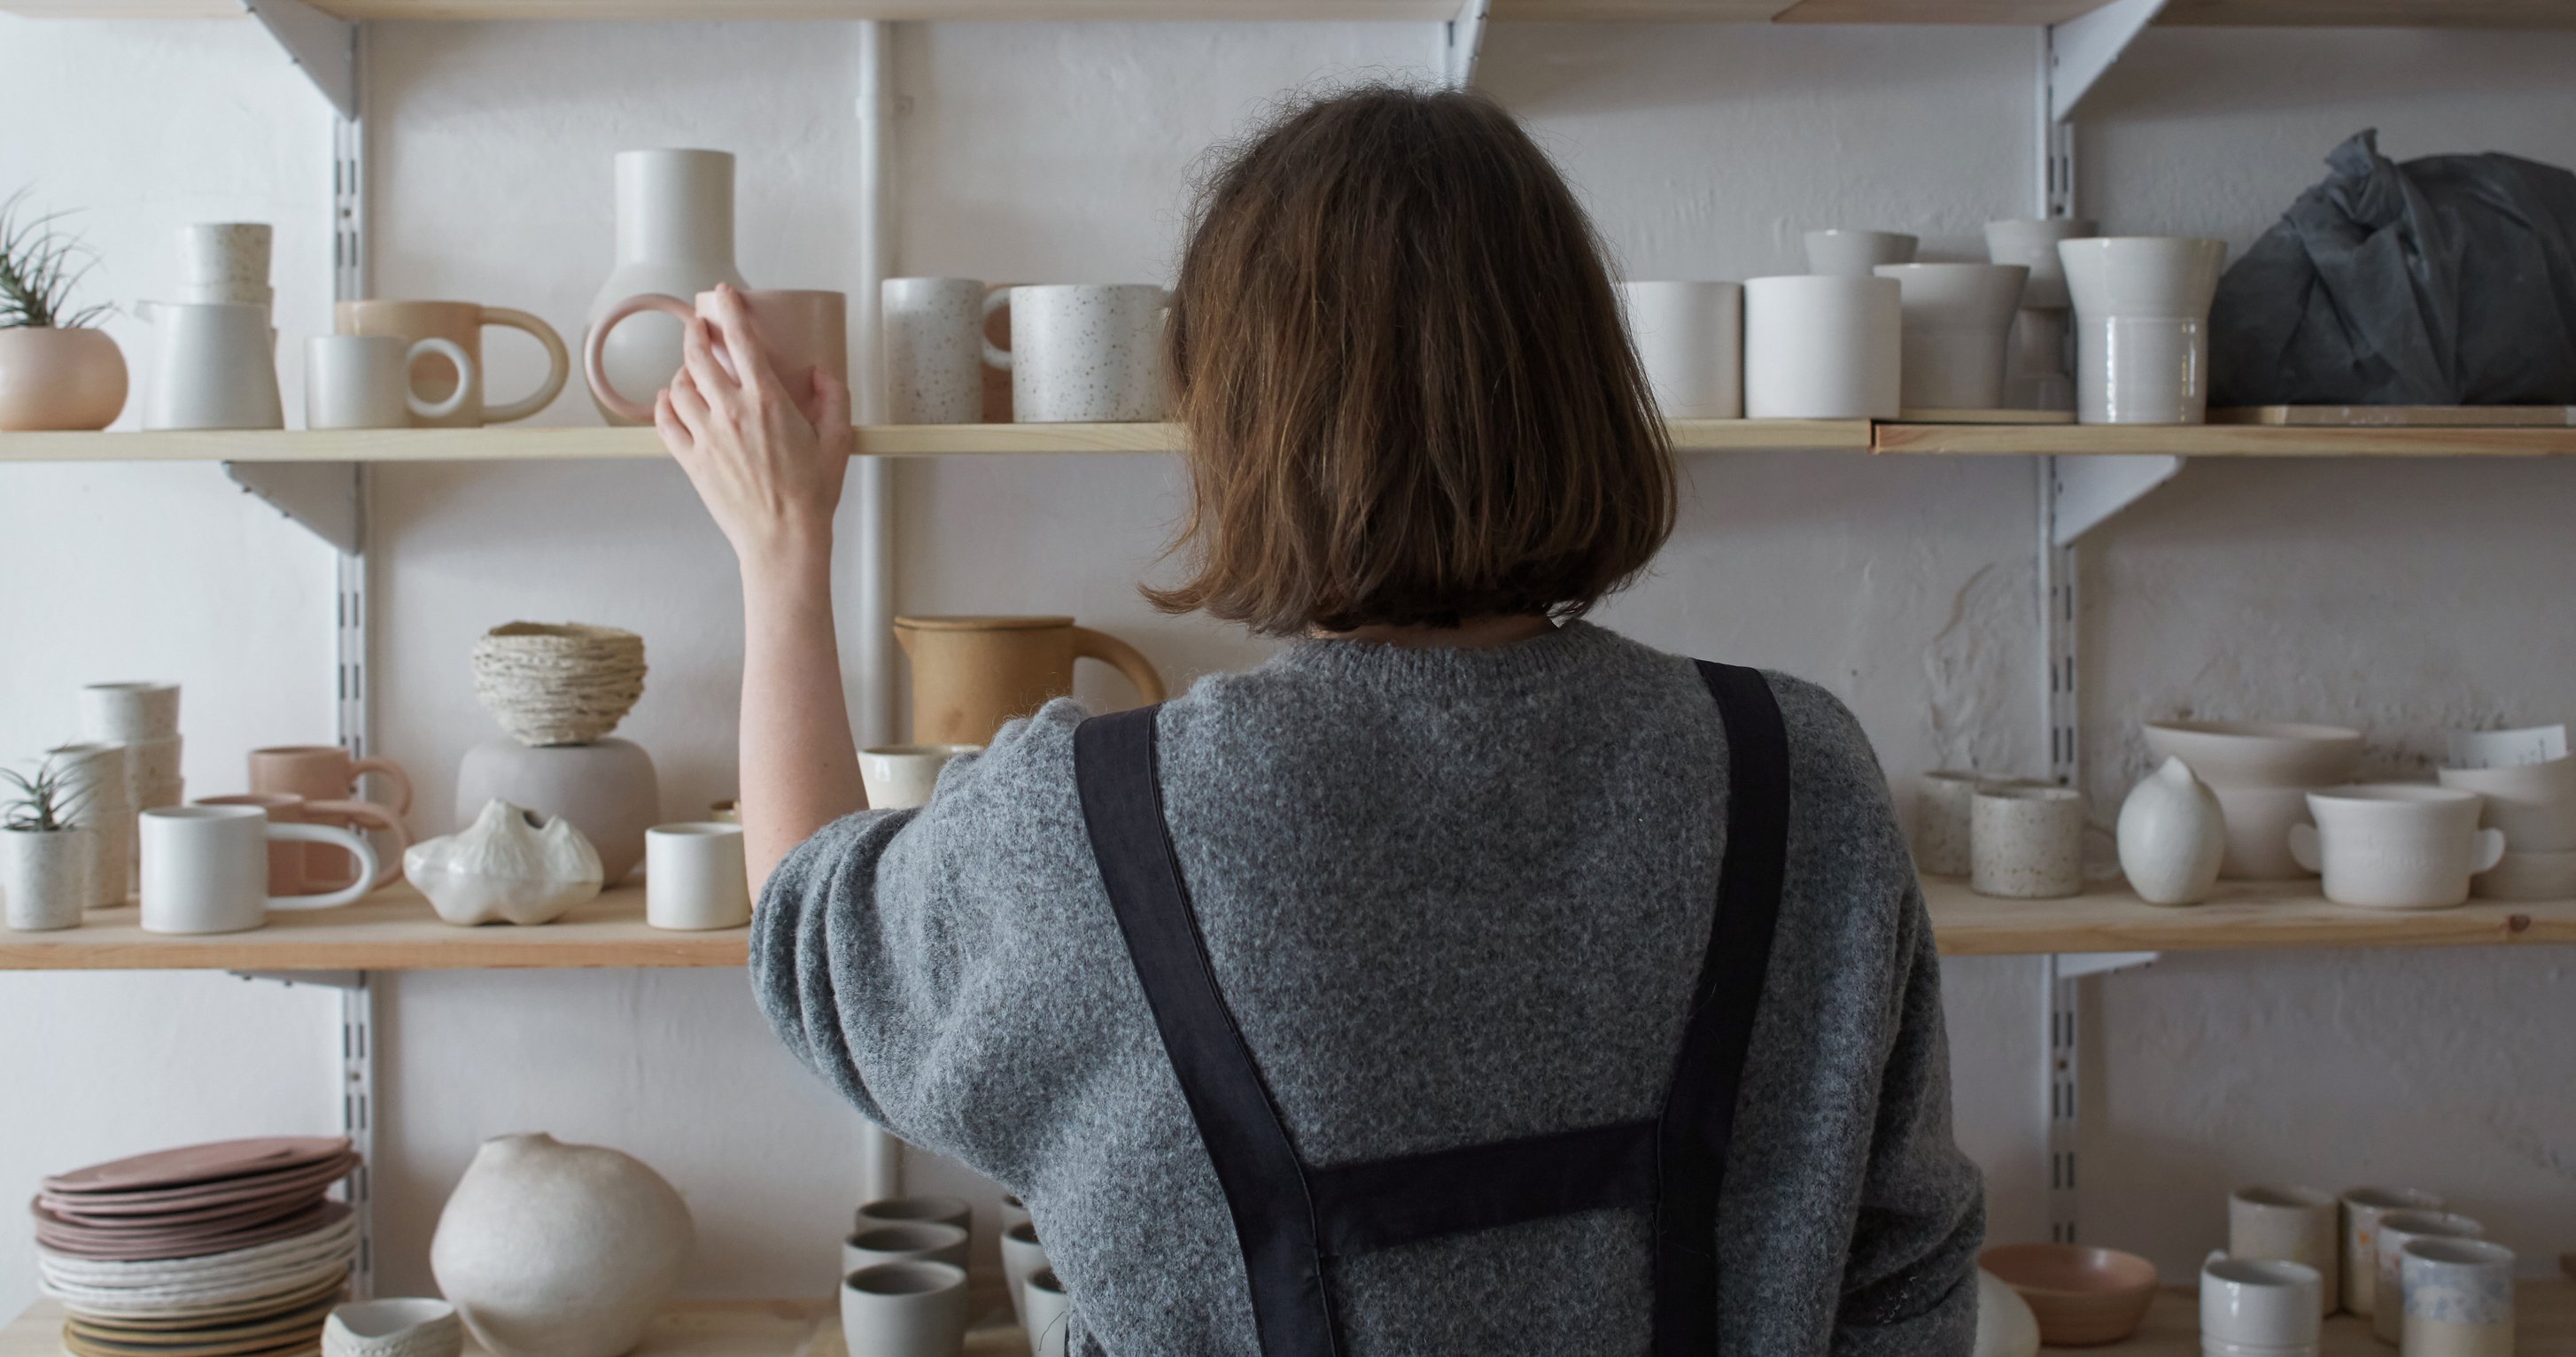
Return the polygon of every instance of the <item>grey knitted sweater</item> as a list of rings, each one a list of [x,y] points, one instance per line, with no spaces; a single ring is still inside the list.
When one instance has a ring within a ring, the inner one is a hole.
[[[1205,677],[1157,718],[1166,815],[1215,973],[1302,1157],[1317,1165],[1384,1157],[1650,1117],[1663,1097],[1714,905],[1725,827],[1726,739],[1713,703],[1690,662],[1580,623],[1520,645],[1475,651],[1302,641],[1252,672]],[[1024,1198],[1077,1312],[1074,1354],[1257,1354],[1249,1296],[1224,1198],[1157,1035],[1094,862],[1076,792],[1072,735],[1083,711],[1059,700],[946,770],[927,809],[853,814],[798,847],[764,889],[751,961],[759,1002],[786,1044],[863,1112],[909,1141],[982,1170]],[[1923,903],[1872,752],[1850,713],[1816,686],[1771,675],[1792,747],[1787,884],[1720,1206],[1721,1328],[1729,1354],[1967,1354],[1972,1341],[1982,1185],[1953,1143],[1937,963]],[[1611,1209],[1411,1245],[1328,1265],[1346,1350],[1351,1354],[1644,1353],[1651,1304],[1647,1213]]]

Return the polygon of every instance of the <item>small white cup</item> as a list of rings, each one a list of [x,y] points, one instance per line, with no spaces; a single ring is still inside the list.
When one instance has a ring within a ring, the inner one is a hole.
[[[445,338],[427,337],[407,346],[394,335],[316,335],[307,340],[306,423],[309,430],[408,427],[415,419],[432,420],[452,414],[461,407],[474,387],[474,363],[461,346]],[[424,401],[413,389],[410,372],[425,354],[443,357],[464,377],[443,401]]]
[[[1051,1267],[1041,1267],[1031,1273],[1024,1284],[1023,1316],[1032,1357],[1067,1357],[1070,1302],[1058,1277]]]
[[[842,1246],[842,1269],[845,1274],[881,1264],[920,1260],[966,1267],[971,1237],[969,1230],[951,1224],[928,1221],[896,1223],[868,1223],[844,1238]]]
[[[647,830],[646,864],[647,923],[653,927],[681,931],[702,931],[737,927],[749,923],[752,909],[741,825],[703,822],[658,826]]]
[[[881,810],[915,808],[929,804],[941,771],[949,761],[961,754],[979,752],[983,745],[910,745],[871,747],[859,754],[862,778],[870,809]]]
[[[2371,1319],[2373,1333],[2383,1342],[2400,1343],[2404,1326],[2403,1288],[2401,1263],[2406,1245],[2424,1239],[2474,1239],[2483,1235],[2483,1224],[2457,1212],[2399,1210],[2382,1213],[2378,1226],[2373,1311]]]
[[[1021,1222],[1006,1228],[1000,1242],[1000,1253],[1009,1296],[1016,1316],[1024,1328],[1030,1325],[1026,1305],[1026,1283],[1031,1275],[1052,1265],[1031,1223]]]
[[[2229,1255],[2241,1260],[2273,1260],[2297,1263],[2314,1270],[2321,1280],[2317,1303],[2319,1316],[2333,1312],[2340,1298],[2340,1218],[2337,1198],[2322,1191],[2308,1187],[2263,1185],[2239,1188],[2229,1198]]]
[[[107,743],[129,743],[179,736],[180,687],[174,683],[142,682],[114,682],[86,685],[79,693],[80,718],[84,740]]]
[[[875,1199],[861,1204],[854,1213],[854,1229],[863,1229],[880,1224],[937,1223],[971,1231],[971,1206],[961,1198],[943,1195],[918,1195]]]
[[[1651,281],[1616,285],[1632,343],[1660,412],[1666,418],[1735,419],[1743,415],[1743,287],[1733,282]]]
[[[2273,1259],[2249,1259],[2212,1252],[2202,1268],[2199,1302],[2203,1338],[2270,1351],[2317,1343],[2320,1332],[2323,1279],[2315,1269],[2302,1263]]]
[[[872,1357],[957,1357],[969,1319],[966,1270],[947,1263],[911,1261],[873,1266],[846,1274],[840,1292],[840,1306],[847,1352]]]
[[[2340,1283],[2342,1308],[2355,1316],[2370,1317],[2375,1310],[2376,1266],[2379,1219],[2390,1211],[2439,1211],[2445,1204],[2441,1195],[2418,1188],[2350,1188],[2341,1195],[2342,1246]]]
[[[1975,790],[1971,811],[1971,886],[1977,893],[2007,898],[2036,899],[2063,898],[2081,894],[2084,815],[2081,795],[2068,788],[1985,783]]]
[[[2484,1240],[2429,1238],[2409,1241],[2400,1252],[2403,1319],[2400,1342],[2404,1357],[2496,1357],[2514,1350],[2515,1299],[2513,1275],[2515,1256],[2510,1249]]]
[[[1005,292],[988,293],[983,281],[963,278],[905,277],[884,279],[881,289],[881,321],[889,422],[897,424],[979,423],[983,408],[983,327],[986,316],[1006,298]]]
[[[1893,280],[1864,275],[1860,276],[1783,276],[1749,279],[1745,285],[1744,412],[1749,418],[1894,419],[1901,408],[1901,287]]]
[[[272,822],[263,808],[243,805],[165,806],[140,815],[141,928],[150,933],[205,934],[239,932],[263,927],[268,911],[325,909],[352,903],[372,890],[378,866],[373,848],[360,836],[332,826]],[[275,898],[268,896],[270,840],[296,840],[337,846],[351,853],[358,861],[353,884],[332,893]]]
[[[1831,228],[1804,232],[1803,243],[1811,273],[1820,275],[1867,278],[1877,266],[1912,263],[1919,243],[1914,235],[1880,231]]]

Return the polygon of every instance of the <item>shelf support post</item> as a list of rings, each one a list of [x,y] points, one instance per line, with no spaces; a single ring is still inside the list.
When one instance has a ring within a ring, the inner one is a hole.
[[[1490,0],[1462,0],[1458,17],[1445,23],[1444,30],[1444,75],[1450,88],[1464,90],[1472,86],[1490,12]]]
[[[340,1013],[336,1052],[336,1086],[342,1130],[360,1161],[343,1182],[345,1200],[356,1228],[357,1248],[349,1281],[353,1301],[373,1299],[375,1257],[372,1209],[372,1177],[377,1151],[375,1132],[375,990],[371,974],[363,970],[325,970],[321,971],[235,971],[235,977],[248,981],[264,981],[291,987],[302,984],[338,990]]]
[[[2087,977],[2147,966],[2159,959],[2158,952],[2103,953],[2042,956],[2045,996],[2045,1088],[2049,1237],[2053,1242],[2074,1243],[2079,1239],[2079,1158],[2081,1125],[2080,982]]]

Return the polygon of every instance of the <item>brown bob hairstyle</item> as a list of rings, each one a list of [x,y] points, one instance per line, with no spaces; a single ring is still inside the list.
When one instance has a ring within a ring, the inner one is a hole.
[[[1673,527],[1676,472],[1588,218],[1548,158],[1508,113],[1474,93],[1367,87],[1294,107],[1233,151],[1201,188],[1165,336],[1176,410],[1187,435],[1194,504],[1179,542],[1190,578],[1146,596],[1166,612],[1203,611],[1275,636],[1383,625],[1448,625],[1500,615],[1578,616],[1643,570]]]

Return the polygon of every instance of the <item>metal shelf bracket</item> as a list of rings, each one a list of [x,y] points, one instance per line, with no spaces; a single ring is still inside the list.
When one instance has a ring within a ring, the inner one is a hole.
[[[326,13],[301,0],[245,0],[247,8],[343,118],[352,121],[359,119],[359,64],[356,47],[357,24]]]
[[[2113,0],[2099,8],[2047,28],[2049,112],[2050,120],[2061,125],[2071,119],[2080,103],[2138,36],[2164,9],[2169,0]]]
[[[2049,458],[2047,465],[2049,492],[2054,502],[2051,518],[2052,545],[2063,548],[2072,547],[2085,534],[2179,474],[2185,461],[2177,455],[2140,454]]]
[[[1444,38],[1445,77],[1450,87],[1464,90],[1473,84],[1490,10],[1490,0],[1463,0],[1458,17],[1446,23]]]
[[[2050,1240],[2063,1243],[2078,1243],[2080,1208],[2078,1168],[2081,1135],[2080,980],[2146,966],[2160,959],[2156,952],[2119,953],[2047,955],[2043,959],[2042,981],[2046,999],[2045,1136],[2048,1164],[2048,1208]]]
[[[359,463],[343,462],[279,463],[225,462],[224,473],[247,493],[254,494],[346,556],[361,552],[363,543]]]

